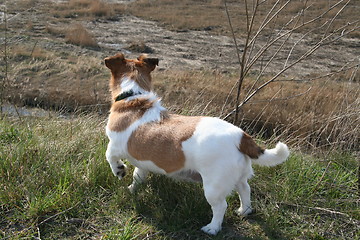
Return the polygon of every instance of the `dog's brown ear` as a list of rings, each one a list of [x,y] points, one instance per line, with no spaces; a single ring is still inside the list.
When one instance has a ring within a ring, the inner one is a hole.
[[[109,57],[108,57],[104,59],[105,63],[105,64],[109,69],[113,71],[117,69],[117,68],[125,63],[125,58],[123,54],[121,53],[119,53],[113,56]]]
[[[155,67],[156,65],[157,67],[159,63],[159,59],[157,58],[145,58],[144,61],[146,63],[149,65],[153,65]]]
[[[159,61],[159,59],[157,58],[147,58],[149,57],[145,54],[143,54],[138,57],[138,61],[141,63],[145,63],[144,65],[148,67],[150,71],[153,71],[154,70],[157,65],[158,67]]]

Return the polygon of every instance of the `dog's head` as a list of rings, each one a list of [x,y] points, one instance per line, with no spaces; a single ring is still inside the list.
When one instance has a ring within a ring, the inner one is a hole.
[[[147,91],[150,91],[152,86],[151,81],[151,77],[150,73],[155,69],[159,62],[158,58],[148,58],[146,54],[141,55],[136,59],[126,59],[122,53],[117,54],[117,55],[105,58],[105,65],[111,70],[112,76],[110,83],[110,88],[114,88],[118,87],[121,82],[125,77],[129,78],[133,80],[142,88]]]

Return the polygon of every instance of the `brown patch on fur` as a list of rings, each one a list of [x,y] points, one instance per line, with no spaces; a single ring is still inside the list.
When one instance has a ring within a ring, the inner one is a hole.
[[[251,158],[253,159],[257,159],[260,155],[264,153],[264,149],[257,145],[253,139],[252,140],[251,136],[244,132],[240,143],[240,147],[239,148],[241,152],[247,155]]]
[[[176,115],[171,115],[159,123],[148,123],[141,126],[133,132],[128,141],[128,153],[136,159],[141,161],[144,160],[151,160],[155,165],[169,173],[177,171],[184,167],[185,161],[185,156],[182,149],[182,143],[192,136],[199,121],[200,121],[201,117],[191,117]]]
[[[149,101],[148,99],[144,99],[140,98],[141,99],[135,99],[131,101],[119,101],[114,103],[111,108],[108,122],[108,126],[111,131],[121,132],[128,128],[129,126],[137,120],[142,117],[145,112],[152,107],[154,101]]]
[[[106,66],[110,69],[112,75],[109,84],[110,90],[112,94],[112,99],[113,101],[121,91],[120,86],[120,82],[122,78],[126,77],[130,78],[136,82],[140,87],[147,91],[151,91],[151,81],[152,81],[150,73],[155,69],[159,62],[158,58],[148,58],[147,55],[142,55],[137,59],[126,59],[122,53],[118,54],[104,59]]]

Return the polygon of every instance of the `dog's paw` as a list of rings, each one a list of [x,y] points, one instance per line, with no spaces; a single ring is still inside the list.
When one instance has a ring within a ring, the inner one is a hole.
[[[132,183],[132,184],[128,186],[128,188],[131,194],[134,194],[135,193],[137,189],[136,184]]]
[[[240,208],[236,210],[236,212],[237,214],[242,216],[246,216],[252,213],[252,208],[250,207],[240,207]]]
[[[209,224],[201,228],[202,231],[208,234],[212,235],[216,235],[221,229],[222,228],[218,226],[214,226],[211,224]]]
[[[113,170],[113,174],[120,179],[124,178],[126,176],[127,170],[127,166],[124,164],[118,164],[117,166],[112,169]]]

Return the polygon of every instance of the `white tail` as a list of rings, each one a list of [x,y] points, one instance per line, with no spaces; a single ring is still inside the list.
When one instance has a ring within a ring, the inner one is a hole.
[[[275,166],[282,163],[287,160],[288,157],[290,153],[288,148],[287,145],[281,142],[278,142],[275,148],[271,149],[265,149],[264,153],[260,155],[257,159],[252,159],[252,163],[262,166],[269,166],[267,167]]]

